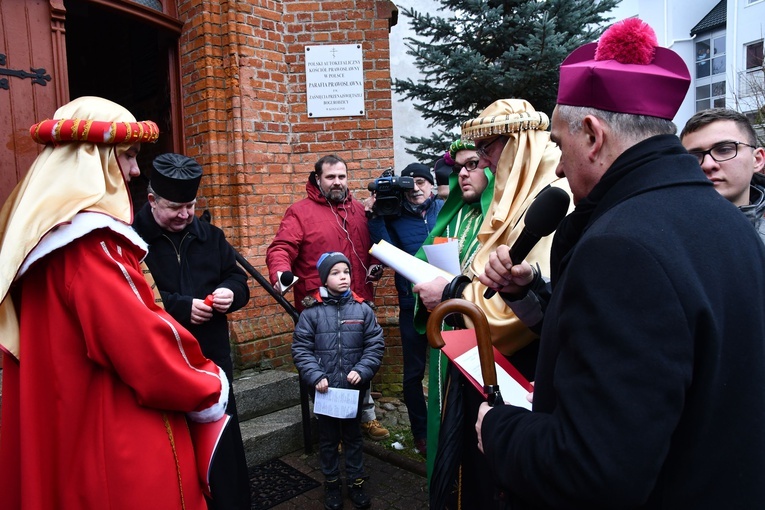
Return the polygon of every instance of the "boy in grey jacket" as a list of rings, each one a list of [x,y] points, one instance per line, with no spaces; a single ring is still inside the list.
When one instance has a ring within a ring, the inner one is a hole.
[[[351,275],[349,260],[340,252],[326,252],[318,259],[317,267],[323,286],[307,302],[295,328],[292,347],[293,360],[304,383],[320,393],[325,393],[331,388],[357,389],[361,398],[381,364],[384,348],[383,334],[370,305],[350,290]],[[364,492],[363,485],[367,479],[363,467],[363,441],[358,408],[355,418],[343,419],[317,414],[321,465],[325,478],[325,508],[334,510],[343,508],[342,487],[340,480],[338,444],[342,443],[344,453],[349,496],[355,508],[369,508],[372,499]]]

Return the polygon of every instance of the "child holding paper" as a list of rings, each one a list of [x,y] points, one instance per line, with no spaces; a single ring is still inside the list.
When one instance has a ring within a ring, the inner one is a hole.
[[[301,378],[308,386],[323,394],[334,388],[359,390],[358,403],[381,364],[384,348],[383,334],[370,305],[350,290],[351,274],[349,261],[341,252],[326,252],[318,259],[317,268],[323,286],[304,301],[305,307],[295,328],[292,347],[292,356]],[[372,499],[364,492],[365,477],[363,466],[363,440],[360,423],[359,404],[353,418],[343,419],[317,414],[318,423],[321,467],[325,478],[325,508],[333,510],[343,508],[342,485],[340,478],[338,444],[342,443],[344,453],[349,496],[355,508],[369,508]]]

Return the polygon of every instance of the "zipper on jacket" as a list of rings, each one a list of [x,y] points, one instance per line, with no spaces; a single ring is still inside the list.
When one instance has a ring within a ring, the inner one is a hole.
[[[337,314],[337,335],[339,360],[341,377],[341,383],[347,380],[347,375],[344,371],[343,358],[342,331],[341,309],[339,305],[335,305],[336,310]]]
[[[170,237],[163,233],[162,236],[166,238],[171,244],[171,245],[176,253],[177,261],[180,266],[181,258],[181,248],[183,243],[188,236],[190,234],[187,232],[181,240],[177,248]]]

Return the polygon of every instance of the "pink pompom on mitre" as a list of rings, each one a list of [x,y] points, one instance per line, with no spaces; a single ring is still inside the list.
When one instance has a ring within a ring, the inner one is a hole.
[[[637,18],[629,18],[623,21],[616,23],[604,32],[599,40],[595,54],[595,61],[608,60],[614,60],[622,64],[630,64],[649,65],[653,60],[658,42],[654,31],[648,24]]]
[[[454,159],[451,156],[450,152],[446,151],[443,157],[444,161],[445,162],[447,166],[453,166],[455,163]]]

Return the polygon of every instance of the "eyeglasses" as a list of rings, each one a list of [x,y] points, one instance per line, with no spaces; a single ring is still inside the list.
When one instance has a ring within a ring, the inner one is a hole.
[[[699,165],[703,165],[704,158],[708,155],[716,162],[721,162],[733,159],[737,156],[738,145],[744,145],[753,148],[757,148],[754,146],[744,142],[728,141],[720,143],[705,151],[689,151],[689,154],[697,158]]]
[[[495,139],[488,143],[482,146],[476,148],[476,153],[477,153],[479,157],[487,158],[488,160],[488,156],[487,152],[490,146],[497,142],[498,140],[503,139],[502,135],[495,138]]]
[[[464,167],[470,173],[478,168],[479,159],[471,159],[462,164],[455,162],[452,167],[452,173],[459,174]]]

